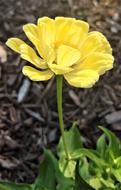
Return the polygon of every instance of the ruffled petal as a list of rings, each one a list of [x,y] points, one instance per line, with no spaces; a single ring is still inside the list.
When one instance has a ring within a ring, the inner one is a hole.
[[[56,30],[56,34],[55,45],[57,48],[60,44],[65,43],[66,43],[66,39],[68,36],[69,32],[72,27],[72,26],[75,21],[75,19],[73,18],[57,17],[55,19]]]
[[[80,20],[76,20],[73,24],[71,29],[69,35],[66,40],[67,40],[72,47],[75,47],[79,49],[81,45],[87,36],[89,30],[89,26],[88,23]]]
[[[42,59],[38,56],[37,55],[34,50],[34,49],[29,46],[30,45],[24,44],[20,46],[20,50],[21,56],[22,58],[28,61],[34,65],[38,68],[42,69],[46,69],[47,67],[47,63]]]
[[[57,75],[62,75],[69,72],[73,70],[71,67],[65,67],[61,65],[54,64],[50,63],[52,64],[48,63],[48,66],[50,69],[51,70]]]
[[[55,30],[56,32],[55,27],[55,21],[52,19],[47,17],[43,17],[38,19],[38,24],[40,35],[41,35],[43,39],[45,44],[49,46],[53,46],[53,45],[55,41]]]
[[[38,39],[30,32],[26,32],[26,34],[30,41],[33,43],[37,50],[40,56],[44,59],[46,59],[46,55],[45,46],[42,45],[42,43],[38,37]]]
[[[64,76],[64,77],[70,85],[74,86],[75,87],[85,88],[89,88],[93,86],[99,79],[99,76],[97,72],[92,70],[84,70],[80,71],[76,71],[78,72],[73,71],[69,73],[66,73]]]
[[[57,27],[56,36],[56,41],[55,43],[57,47],[62,43],[66,44],[67,45],[71,46],[75,48],[78,48],[80,45],[84,40],[87,35],[89,28],[89,27],[88,23],[84,22],[85,21],[80,21],[73,18],[57,17],[55,19],[56,29]]]
[[[37,25],[33,24],[27,24],[23,26],[23,29],[25,33],[29,40],[33,43],[41,57],[43,57],[45,60],[46,56],[45,51],[44,52],[45,47],[44,49],[43,43],[42,36],[38,35],[41,33],[39,33],[39,29]]]
[[[30,23],[29,24],[25,24],[23,27],[23,29],[25,33],[30,40],[30,42],[31,40],[33,44],[34,43],[33,38],[32,40],[28,33],[31,33],[37,40],[39,37],[39,33],[37,25]]]
[[[18,53],[20,53],[20,46],[27,43],[25,43],[25,42],[20,39],[16,38],[11,38],[7,40],[6,45],[13,50]]]
[[[52,62],[55,58],[54,51],[51,46],[49,46],[46,40],[47,40],[47,36],[45,36],[45,34],[47,31],[47,29],[44,23],[42,21],[41,24],[39,26],[32,24],[28,24],[23,26],[23,29],[25,33],[29,40],[33,43],[37,50],[40,56],[47,61],[48,61]],[[49,37],[50,36],[52,35],[48,33]],[[51,60],[50,57],[50,53],[51,55]]]
[[[86,57],[85,58],[83,61],[75,65],[74,64],[74,68],[73,66],[74,70],[78,71],[79,70],[83,70],[87,69],[91,70],[90,69],[95,71],[98,72],[99,75],[101,75],[105,73],[107,71],[113,68],[114,57],[110,54],[98,53],[94,53],[90,54]]]
[[[29,79],[31,79],[33,81],[42,81],[49,80],[51,77],[52,79],[52,77],[54,73],[52,71],[48,70],[44,71],[40,71],[32,67],[28,66],[24,66],[22,71],[24,75],[29,77]]]
[[[57,51],[57,64],[62,66],[65,67],[72,66],[74,64],[80,59],[81,55],[80,51],[71,47],[65,45],[61,45],[61,47],[60,45]]]
[[[112,54],[112,49],[108,41],[102,33],[94,31],[95,32],[90,32],[87,37],[83,44],[82,45],[80,49],[81,53],[82,53],[82,57],[84,57],[93,52],[97,52],[106,53]]]

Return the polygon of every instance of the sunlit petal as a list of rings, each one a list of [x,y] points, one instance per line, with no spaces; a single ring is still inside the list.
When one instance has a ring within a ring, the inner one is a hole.
[[[113,64],[114,60],[111,47],[107,39],[102,33],[94,31],[95,32],[89,32],[89,26],[87,22],[73,18],[63,17],[57,17],[54,19],[47,17],[38,18],[37,25],[31,23],[24,25],[23,29],[28,39],[32,42],[36,49],[36,51],[20,39],[14,38],[9,39],[6,44],[12,49],[19,53],[23,59],[27,60],[40,70],[44,69],[43,72],[28,66],[23,67],[23,72],[33,80],[37,81],[46,80],[54,75],[64,75],[65,79],[73,86],[77,87],[88,88],[94,85],[99,78],[99,76],[103,74],[107,71],[113,68]],[[44,73],[46,77],[44,79]]]
[[[27,36],[30,40],[31,42],[31,38],[28,36],[28,32],[30,32],[37,40],[39,36],[38,28],[37,25],[30,23],[25,25],[24,24],[23,29],[24,31]],[[33,41],[32,40],[32,42],[33,42]]]
[[[61,65],[53,64],[49,64],[48,62],[48,67],[57,75],[61,75],[69,72],[73,70],[72,68],[68,66],[69,67],[65,67]]]
[[[90,32],[88,35],[88,36],[82,45],[80,49],[81,53],[82,53],[82,57],[86,56],[91,53],[94,52],[99,52],[112,54],[112,50],[108,41],[102,33],[94,31],[95,32]]]
[[[71,47],[64,45],[60,45],[62,46],[59,46],[57,53],[57,64],[58,64],[64,67],[71,66],[74,64],[80,59],[81,55],[80,51]]]
[[[78,70],[76,71],[87,69],[91,69],[98,72],[100,76],[102,74],[103,74],[107,71],[113,68],[113,64],[114,60],[113,56],[111,54],[97,53],[93,53],[91,54],[90,54],[86,57],[85,58],[83,61],[73,66],[75,67],[72,67],[76,70],[74,71]]]
[[[97,81],[98,81],[99,77],[98,73],[96,71],[90,70],[83,70],[81,71],[76,71],[78,72],[73,71],[69,73],[66,73],[64,76],[64,77],[70,85],[75,86],[73,87],[88,88],[92,87]]]
[[[23,26],[23,29],[26,35],[32,43],[33,43],[37,50],[40,56],[46,60],[47,61],[48,61],[52,62],[55,58],[54,51],[51,46],[48,45],[50,45],[47,38],[52,38],[52,34],[50,33],[49,32],[47,28],[48,25],[43,22],[42,21],[45,19],[42,19],[41,23],[40,25],[39,23],[39,26],[32,24],[28,24]],[[38,22],[40,23],[41,18],[40,20],[39,18]],[[50,58],[50,54],[51,56],[51,61]],[[48,31],[48,34],[46,34],[47,32]]]
[[[80,48],[81,45],[87,36],[89,30],[89,26],[87,22],[76,20],[73,24],[71,29],[70,30],[69,36],[66,38],[69,44],[73,47]]]
[[[41,32],[38,27],[37,25],[33,24],[27,24],[23,26],[23,29],[25,33],[29,40],[33,43],[41,57],[46,58],[46,54],[44,50],[45,50],[45,47],[43,45],[43,39],[41,34],[40,36],[40,32]]]
[[[11,38],[7,40],[6,45],[13,50],[18,53],[20,53],[20,46],[27,43],[25,43],[25,42],[17,38]]]
[[[89,27],[88,23],[84,22],[85,21],[80,21],[73,18],[57,17],[55,19],[55,23],[57,28],[56,35],[56,46],[57,46],[62,43],[67,44],[65,45],[70,45],[70,46],[78,48],[82,43],[87,35],[89,28]]]
[[[55,18],[56,32],[56,37],[55,41],[56,45],[57,46],[65,42],[65,43],[67,42],[66,38],[68,37],[70,30],[71,29],[73,24],[75,21],[75,19],[73,18],[57,17]]]
[[[53,74],[53,72],[49,70],[44,71],[40,71],[32,67],[28,66],[24,66],[22,71],[24,75],[30,78],[31,80],[36,81],[41,81],[50,80],[48,79],[52,78]]]
[[[38,19],[38,24],[39,32],[43,39],[45,44],[49,46],[52,46],[54,44],[55,40],[55,30],[56,32],[55,27],[55,22],[54,20],[47,17],[43,17]]]
[[[38,56],[37,55],[33,48],[32,48],[28,45],[26,44],[24,44],[20,46],[20,50],[21,56],[22,58],[28,61],[34,65],[38,68],[42,69],[46,69],[47,67],[47,63],[42,59]]]

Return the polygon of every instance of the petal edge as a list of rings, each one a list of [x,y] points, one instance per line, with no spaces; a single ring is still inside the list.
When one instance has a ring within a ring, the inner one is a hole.
[[[38,70],[32,67],[28,66],[24,66],[22,70],[23,74],[33,81],[45,81],[50,79],[51,77],[52,79],[53,73],[53,72],[49,70],[41,71]]]

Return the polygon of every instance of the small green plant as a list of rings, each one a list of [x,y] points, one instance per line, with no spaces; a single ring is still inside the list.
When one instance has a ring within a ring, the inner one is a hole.
[[[100,128],[103,132],[97,142],[96,150],[84,148],[81,139],[80,134],[76,126],[74,124],[69,131],[64,132],[66,143],[68,150],[69,159],[67,159],[63,144],[62,137],[60,139],[57,150],[57,155],[55,156],[50,150],[44,149],[44,158],[39,167],[39,173],[34,183],[32,184],[17,184],[5,182],[0,182],[0,190],[115,190],[121,190],[121,143],[114,133],[105,128],[101,127]]]
[[[10,48],[19,53],[21,57],[30,63],[30,66],[24,66],[22,70],[24,75],[29,77],[32,81],[43,81],[48,80],[53,77],[56,77],[57,91],[57,103],[61,136],[57,151],[57,155],[55,155],[49,150],[44,149],[44,158],[42,163],[40,163],[38,178],[35,180],[33,184],[17,184],[6,182],[0,182],[0,190],[89,190],[100,189],[105,190],[117,188],[119,189],[120,177],[120,143],[117,139],[114,134],[103,128],[104,134],[98,141],[96,150],[90,150],[83,148],[79,132],[75,125],[75,123],[69,131],[64,131],[64,126],[62,104],[62,90],[63,78],[71,85],[75,87],[86,88],[92,87],[99,79],[100,75],[113,68],[114,59],[112,55],[112,50],[109,43],[103,34],[99,32],[89,32],[89,27],[88,23],[74,18],[58,17],[54,19],[44,17],[38,19],[37,25],[33,24],[28,24],[23,27],[25,34],[35,47],[36,51],[22,40],[15,38],[10,38],[6,43]],[[105,137],[106,135],[109,142],[108,146]]]
[[[94,189],[101,190],[121,189],[121,143],[114,133],[107,129],[102,127],[98,127],[103,131],[103,133],[97,141],[96,150],[84,148],[79,140],[80,140],[80,136],[78,131],[77,128],[73,128],[69,131],[64,133],[66,137],[67,141],[66,143],[67,145],[69,151],[70,149],[70,163],[65,161],[64,156],[65,156],[63,151],[61,139],[58,147],[59,155],[59,165],[61,170],[64,174],[64,176],[69,177],[76,179],[75,177],[78,171],[78,175],[85,181]],[[73,137],[71,140],[73,142],[68,141],[69,137]]]

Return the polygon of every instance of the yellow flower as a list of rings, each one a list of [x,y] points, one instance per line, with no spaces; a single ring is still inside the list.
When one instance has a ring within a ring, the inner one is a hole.
[[[89,27],[88,23],[83,21],[72,18],[61,17],[57,17],[53,19],[47,17],[43,17],[38,19],[37,25],[33,24],[27,24],[23,26],[23,30],[28,38],[34,46],[36,50],[32,48],[23,41],[17,38],[10,38],[6,43],[9,47],[21,55],[22,58],[26,60],[32,64],[32,66],[23,66],[23,74],[27,76],[34,81],[42,81],[47,80],[51,78],[55,75],[63,75],[64,77],[70,85],[77,87],[87,88],[92,87],[99,78],[100,75],[104,74],[108,70],[112,69],[113,65],[114,59],[112,55],[112,50],[109,43],[102,33],[95,31],[89,33]]]

